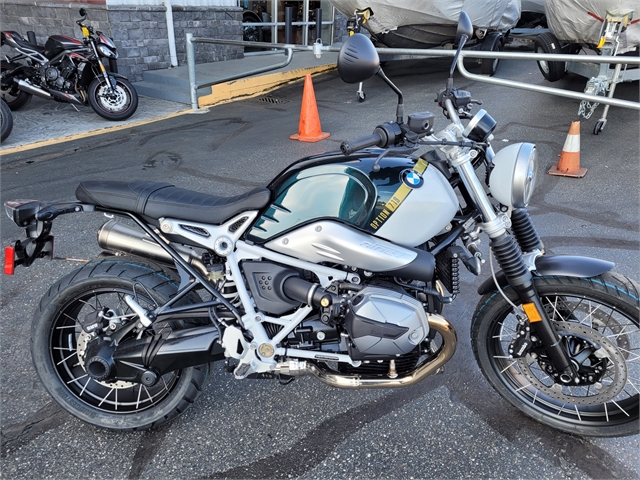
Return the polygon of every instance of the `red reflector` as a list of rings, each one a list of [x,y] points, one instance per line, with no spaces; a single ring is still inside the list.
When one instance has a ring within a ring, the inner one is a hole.
[[[15,266],[15,248],[11,246],[7,246],[5,249],[4,270],[4,274],[9,275],[13,275]]]

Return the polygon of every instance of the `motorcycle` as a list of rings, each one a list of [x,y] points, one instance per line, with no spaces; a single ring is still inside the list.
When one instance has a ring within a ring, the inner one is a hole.
[[[85,24],[87,13],[83,7],[79,12],[83,18],[75,22],[82,29],[83,41],[60,35],[51,35],[43,47],[24,39],[19,33],[12,31],[2,31],[0,35],[2,45],[9,45],[19,54],[1,62],[1,78],[2,98],[12,110],[17,110],[27,104],[33,95],[74,105],[89,105],[99,115],[107,120],[116,121],[125,120],[135,113],[138,105],[138,96],[136,90],[124,76],[117,73],[117,55],[115,43],[101,32],[95,31],[92,26]],[[102,64],[102,58],[109,61],[110,71]]]
[[[11,111],[7,105],[4,100],[0,100],[0,111],[1,115],[0,130],[0,141],[4,142],[9,136],[13,128],[13,119]]]
[[[489,236],[491,276],[479,287],[480,299],[470,324],[473,353],[488,382],[512,405],[542,423],[565,432],[604,437],[638,434],[640,313],[638,283],[612,271],[612,262],[577,256],[548,255],[526,209],[536,182],[537,150],[532,143],[516,143],[494,152],[490,142],[497,122],[483,109],[473,115],[471,94],[452,85],[459,52],[473,31],[470,20],[462,13],[458,28],[457,49],[445,88],[438,93],[437,102],[450,123],[436,132],[433,112],[404,115],[403,93],[383,74],[375,48],[365,35],[350,35],[338,55],[338,72],[344,81],[355,84],[377,75],[397,93],[396,120],[378,125],[370,136],[342,143],[341,151],[311,156],[291,164],[268,185],[228,199],[187,190],[168,183],[141,181],[84,181],[76,189],[77,200],[67,203],[18,200],[4,203],[8,215],[28,236],[5,249],[5,274],[53,254],[52,224],[59,215],[81,212],[102,212],[111,218],[97,232],[103,254],[55,282],[41,300],[33,319],[31,349],[35,368],[48,393],[67,411],[89,424],[119,431],[151,428],[175,418],[197,399],[213,362],[223,361],[235,379],[275,379],[285,384],[306,373],[331,386],[348,389],[409,387],[442,370],[457,348],[457,333],[443,311],[460,293],[460,268],[479,276],[482,264],[481,232]]]

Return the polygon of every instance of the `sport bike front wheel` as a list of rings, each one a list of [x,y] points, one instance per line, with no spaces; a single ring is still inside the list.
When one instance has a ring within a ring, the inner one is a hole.
[[[132,258],[119,257],[114,259],[91,262],[73,271],[54,284],[41,301],[32,323],[31,351],[35,368],[46,390],[65,410],[84,421],[97,426],[117,430],[134,430],[150,428],[172,419],[188,408],[199,395],[210,369],[207,364],[166,373],[152,386],[124,381],[98,381],[89,376],[85,369],[87,347],[93,338],[84,332],[79,322],[100,309],[110,318],[116,318],[125,324],[137,321],[137,317],[125,301],[125,295],[132,295],[143,308],[148,309],[168,301],[177,292],[177,285],[170,274],[156,265]],[[156,335],[165,329],[185,329],[184,321],[154,323]]]
[[[105,81],[103,77],[96,77],[89,86],[89,103],[93,110],[99,115],[108,120],[115,121],[125,120],[135,113],[138,105],[138,96],[135,89],[128,80],[120,77],[116,77],[116,87],[112,89]]]
[[[618,274],[609,273],[595,278],[535,277],[535,285],[547,312],[580,378],[579,383],[568,385],[561,383],[542,345],[533,338],[533,346],[524,357],[515,359],[510,357],[509,348],[517,334],[518,322],[511,305],[497,292],[485,295],[480,301],[472,323],[472,344],[475,356],[486,378],[503,397],[526,414],[547,425],[570,433],[595,436],[624,436],[638,433],[640,378],[640,309],[638,284]],[[504,292],[516,305],[520,303],[512,289],[508,286]]]

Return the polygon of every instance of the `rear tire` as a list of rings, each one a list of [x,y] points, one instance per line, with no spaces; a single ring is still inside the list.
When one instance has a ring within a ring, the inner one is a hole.
[[[153,387],[119,381],[110,383],[94,381],[86,373],[84,366],[83,347],[87,341],[78,322],[97,307],[108,307],[119,316],[133,313],[123,301],[124,295],[135,290],[138,301],[145,309],[168,301],[177,291],[177,286],[171,273],[146,260],[129,257],[90,262],[68,274],[53,285],[41,301],[32,321],[31,349],[34,366],[46,390],[65,410],[80,419],[95,426],[116,430],[144,430],[170,421],[191,406],[200,394],[209,372],[208,364],[166,373]],[[187,326],[182,322],[165,322],[155,328],[183,329]]]
[[[554,54],[562,54],[562,48],[558,39],[551,32],[546,32],[536,37],[534,48],[535,53]],[[566,69],[566,63],[557,61],[548,61],[538,60],[538,66],[543,76],[550,82],[554,82],[559,80],[564,76]]]
[[[116,83],[115,92],[112,92],[110,87],[102,77],[96,77],[89,86],[89,102],[91,107],[97,114],[106,119],[112,121],[119,121],[124,120],[132,116],[136,111],[138,104],[138,96],[136,91],[129,81],[121,77],[115,77]]]
[[[0,141],[4,142],[11,132],[13,127],[13,118],[10,109],[4,100],[0,100],[1,116],[0,131],[1,129]]]
[[[19,90],[12,80],[6,83],[3,77],[1,91],[2,98],[13,112],[26,105],[31,100],[32,95],[26,92]],[[5,73],[15,69],[21,65],[2,61],[1,64],[1,73],[4,78]]]
[[[567,385],[559,382],[542,346],[535,343],[524,357],[516,359],[510,357],[509,346],[516,335],[515,328],[518,323],[512,308],[498,292],[489,293],[482,298],[475,312],[471,329],[473,351],[483,374],[500,395],[527,415],[551,427],[573,434],[606,437],[631,435],[639,432],[639,407],[638,380],[640,376],[640,364],[638,354],[640,350],[640,286],[622,275],[608,273],[594,278],[534,277],[536,289],[567,352],[582,378],[577,385]],[[521,304],[512,288],[506,287],[503,292],[516,304]]]

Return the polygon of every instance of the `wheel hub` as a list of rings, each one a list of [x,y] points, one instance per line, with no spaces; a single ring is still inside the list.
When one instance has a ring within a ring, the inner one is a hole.
[[[82,368],[87,371],[85,364],[86,358],[85,359],[88,343],[96,338],[93,334],[89,334],[83,331],[82,331],[77,339],[77,354],[78,360]],[[92,380],[106,387],[120,389],[129,388],[135,385],[134,383],[123,381],[110,382],[100,381],[94,379]]]

